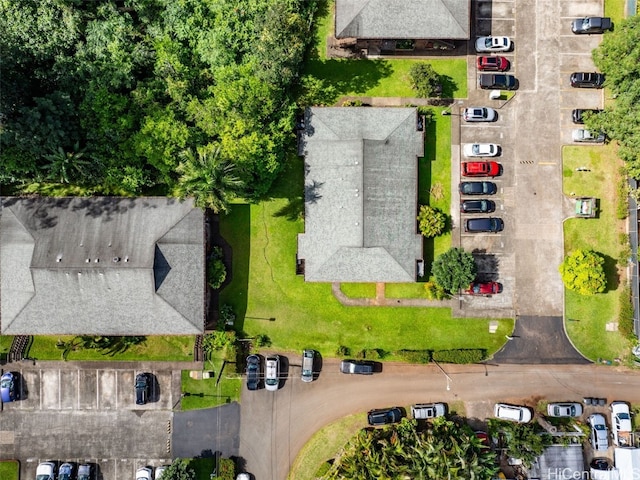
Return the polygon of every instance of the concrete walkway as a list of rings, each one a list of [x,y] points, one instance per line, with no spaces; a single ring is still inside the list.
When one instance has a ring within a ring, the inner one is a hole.
[[[441,300],[443,301],[415,298],[389,298],[385,297],[384,287],[384,283],[376,283],[376,298],[350,298],[343,293],[340,288],[340,283],[336,282],[332,284],[332,292],[334,296],[342,305],[349,306],[385,306],[389,307],[393,306],[400,307],[447,307],[451,308],[453,305],[453,300]]]

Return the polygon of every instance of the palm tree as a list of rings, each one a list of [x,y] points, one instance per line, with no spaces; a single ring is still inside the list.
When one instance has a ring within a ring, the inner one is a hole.
[[[244,183],[234,175],[235,166],[229,162],[220,159],[220,148],[213,149],[215,150],[199,151],[196,156],[191,149],[183,151],[181,155],[182,159],[176,170],[181,175],[174,193],[180,198],[193,197],[195,205],[201,208],[209,208],[215,213],[224,213],[228,211],[230,202],[244,187]]]
[[[84,154],[82,151],[79,151],[79,145],[76,141],[73,148],[74,152],[65,152],[61,146],[50,154],[44,156],[49,163],[43,167],[48,173],[47,178],[52,181],[67,184],[77,179],[82,180],[86,173],[88,168],[92,163],[82,158]]]

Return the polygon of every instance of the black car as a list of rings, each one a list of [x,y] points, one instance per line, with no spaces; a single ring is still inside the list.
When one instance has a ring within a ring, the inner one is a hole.
[[[490,200],[476,199],[478,200],[465,200],[460,202],[460,209],[461,213],[489,213],[495,211],[495,203]]]
[[[466,220],[464,227],[466,232],[470,232],[474,233],[479,232],[485,232],[496,233],[502,231],[504,227],[504,224],[501,218],[493,217],[485,217],[483,218],[475,218]]]
[[[376,363],[372,361],[347,359],[341,362],[340,371],[347,374],[355,374],[370,375],[374,373]]]
[[[150,386],[150,381],[148,373],[138,373],[135,380],[136,402],[137,405],[143,405],[148,402]]]
[[[459,185],[459,190],[462,195],[491,195],[496,194],[497,190],[497,185],[492,182],[479,181],[475,182],[461,182]]]
[[[248,390],[254,391],[259,389],[260,379],[261,361],[259,355],[252,354],[247,357],[246,361],[247,363],[247,367],[246,371],[247,375],[247,386]]]
[[[572,32],[575,34],[599,34],[612,29],[613,27],[610,17],[586,17],[584,18],[577,19],[572,22]]]
[[[480,74],[479,79],[479,87],[482,89],[497,89],[514,90],[518,87],[516,78],[512,75],[502,74]]]
[[[605,75],[601,73],[593,72],[575,72],[571,74],[570,81],[572,87],[579,88],[603,88],[605,79]]]
[[[609,459],[607,458],[595,458],[591,461],[590,466],[591,468],[597,470],[604,470],[602,471],[612,470],[613,468]]]
[[[393,407],[389,408],[372,410],[368,412],[368,423],[373,426],[397,423],[404,417],[403,413],[401,409],[397,407]]]
[[[573,123],[578,124],[582,124],[584,123],[584,119],[583,117],[585,113],[591,113],[595,115],[603,111],[599,109],[574,109],[572,112],[572,119]]]

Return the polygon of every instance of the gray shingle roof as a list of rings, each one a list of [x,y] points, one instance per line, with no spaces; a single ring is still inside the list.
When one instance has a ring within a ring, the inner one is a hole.
[[[193,208],[192,202],[165,198],[125,198],[102,197],[78,198],[27,198],[3,197],[0,218],[0,325],[2,334],[84,334],[107,335],[188,334],[202,333],[204,326],[205,269],[203,211]]]
[[[570,445],[566,446],[555,445],[545,448],[543,453],[531,467],[529,478],[536,478],[542,480],[553,480],[559,478],[574,479],[585,478],[584,457],[582,445]]]
[[[307,109],[305,122],[306,128],[301,138],[300,149],[305,156],[305,233],[298,236],[298,258],[305,260],[305,277],[306,281],[339,282],[414,282],[416,275],[416,260],[422,258],[422,237],[416,233],[417,191],[417,157],[423,155],[424,145],[422,132],[416,130],[417,111],[413,108],[328,107]]]
[[[336,0],[335,29],[337,38],[353,37],[367,39],[468,39],[470,35],[470,0]]]

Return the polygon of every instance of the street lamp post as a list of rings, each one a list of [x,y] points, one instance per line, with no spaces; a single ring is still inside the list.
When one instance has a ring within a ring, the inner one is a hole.
[[[451,104],[448,108],[444,109],[441,113],[441,115],[445,116],[452,115],[451,109],[452,109],[454,105],[461,105],[463,102],[463,100],[458,100],[458,101]]]
[[[449,391],[450,389],[450,383],[454,382],[453,381],[451,378],[439,364],[438,362],[433,359],[432,358],[432,362],[436,365],[446,378],[446,390]]]

